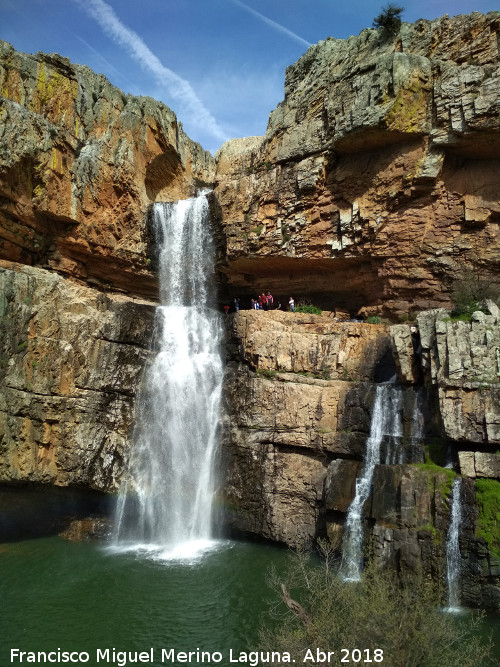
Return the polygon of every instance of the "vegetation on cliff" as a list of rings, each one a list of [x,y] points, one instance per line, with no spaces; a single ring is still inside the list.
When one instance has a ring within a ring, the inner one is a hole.
[[[484,310],[486,301],[491,300],[497,303],[500,299],[500,286],[483,278],[478,271],[466,267],[463,268],[461,277],[454,281],[452,287],[451,296],[453,307],[451,313],[452,318],[470,320],[473,313],[478,310]]]
[[[483,538],[486,542],[491,553],[500,561],[500,482],[494,479],[477,479],[475,483],[476,493],[476,501],[479,513],[476,533],[477,537]]]
[[[395,34],[401,26],[401,16],[405,8],[396,5],[392,3],[389,3],[383,7],[381,12],[373,21],[373,28],[382,28],[382,30],[388,34]]]
[[[266,650],[289,651],[293,660],[298,663],[311,656],[313,661],[306,664],[333,664],[326,652],[335,651],[335,663],[346,657],[353,662],[369,662],[408,667],[420,665],[446,667],[487,665],[491,659],[491,645],[477,635],[482,620],[480,615],[473,615],[458,619],[452,615],[443,613],[439,606],[443,594],[437,584],[417,578],[410,582],[398,582],[391,573],[377,569],[373,564],[368,566],[360,583],[345,582],[337,577],[335,567],[328,554],[323,564],[319,566],[302,553],[292,556],[285,580],[272,574],[271,583],[281,601],[276,601],[269,611],[268,626],[261,630],[261,643]],[[325,655],[316,655],[317,646]]]

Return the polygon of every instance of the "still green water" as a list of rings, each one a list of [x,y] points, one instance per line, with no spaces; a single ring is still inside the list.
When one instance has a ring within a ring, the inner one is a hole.
[[[266,583],[267,571],[272,562],[279,571],[286,566],[286,551],[260,544],[237,542],[219,542],[212,551],[192,561],[155,561],[130,553],[112,553],[97,542],[69,542],[56,536],[0,545],[1,582],[0,587],[0,666],[10,664],[10,649],[16,647],[26,651],[55,650],[88,651],[91,657],[90,666],[95,664],[96,649],[113,648],[129,651],[146,651],[153,647],[160,653],[162,649],[221,651],[226,657],[231,647],[233,651],[246,650],[256,645],[260,614],[266,609],[271,593]]]
[[[240,652],[256,649],[261,616],[275,596],[266,584],[270,566],[283,573],[288,566],[288,551],[268,545],[248,542],[220,541],[197,557],[183,560],[167,560],[134,552],[116,552],[104,542],[71,542],[56,536],[21,539],[14,536],[11,527],[20,525],[20,517],[26,515],[26,506],[47,508],[46,494],[39,497],[37,503],[23,494],[9,493],[7,497],[12,521],[0,523],[10,540],[0,544],[0,667],[22,663],[9,660],[12,647],[27,651],[83,651],[91,655],[87,665],[98,667],[105,664],[120,665],[119,661],[96,661],[97,649],[123,651],[148,651],[154,647],[155,665],[161,665],[161,650],[221,652],[223,659],[218,664],[230,666],[229,648],[237,658]],[[493,637],[496,661],[500,665],[500,621],[498,617],[487,617],[482,632]],[[39,523],[28,513],[29,524],[33,531]],[[169,660],[170,665],[186,664]]]
[[[58,537],[44,537],[0,544],[0,667],[10,666],[10,650],[15,647],[25,651],[87,651],[90,655],[89,665],[96,666],[96,649],[114,648],[118,651],[149,651],[152,646],[155,650],[155,664],[160,664],[161,649],[220,651],[225,658],[218,664],[229,665],[229,648],[236,654],[256,647],[260,618],[273,596],[266,582],[271,564],[280,572],[287,567],[287,552],[267,545],[241,542],[220,542],[203,555],[190,561],[157,561],[132,553],[115,553],[100,542],[70,542]],[[496,617],[486,620],[484,631],[493,634],[497,647],[496,656],[500,663],[500,623]],[[116,663],[100,661],[99,665]]]

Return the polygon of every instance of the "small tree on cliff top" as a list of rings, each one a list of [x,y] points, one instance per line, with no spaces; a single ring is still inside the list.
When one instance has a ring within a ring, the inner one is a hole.
[[[401,24],[401,15],[405,9],[392,3],[390,3],[383,7],[381,12],[373,21],[373,27],[377,28],[382,28],[385,33],[393,35],[397,32]]]

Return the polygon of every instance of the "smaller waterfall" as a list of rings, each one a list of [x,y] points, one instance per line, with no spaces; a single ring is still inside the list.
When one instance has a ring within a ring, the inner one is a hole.
[[[461,563],[461,556],[459,546],[459,541],[460,529],[462,521],[462,510],[461,489],[462,479],[458,477],[453,481],[451,507],[451,518],[448,531],[446,547],[447,576],[448,598],[448,606],[446,610],[451,612],[458,611],[460,607],[460,585]]]
[[[403,457],[400,451],[402,434],[401,405],[401,389],[393,385],[387,384],[382,384],[377,386],[370,427],[370,433],[366,446],[366,452],[361,475],[356,481],[355,496],[349,507],[344,528],[344,533],[342,545],[342,560],[339,573],[342,578],[347,581],[360,581],[363,564],[363,544],[364,540],[363,507],[371,492],[372,483],[375,466],[381,463],[381,445],[385,436],[388,436],[387,449],[385,459],[390,463],[392,458],[398,460]]]
[[[411,425],[410,436],[410,443],[419,443],[422,438],[425,428],[425,419],[421,403],[424,403],[423,390],[421,387],[414,390],[414,402]]]
[[[402,413],[403,391],[398,387],[391,385],[386,387],[386,395],[383,401],[383,406],[384,412],[383,416],[384,422],[384,432],[381,437],[386,436],[385,450],[381,452],[379,463],[383,460],[385,464],[390,465],[401,464],[405,462],[405,454],[403,444],[403,428]]]

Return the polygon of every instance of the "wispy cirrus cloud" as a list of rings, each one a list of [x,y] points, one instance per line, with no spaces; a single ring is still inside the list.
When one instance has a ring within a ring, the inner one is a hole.
[[[116,43],[127,50],[132,58],[138,62],[142,68],[151,72],[161,87],[167,90],[168,95],[180,104],[179,113],[183,119],[189,120],[191,124],[210,134],[219,141],[225,141],[228,137],[216,120],[200,99],[189,82],[164,65],[160,60],[149,48],[138,34],[126,26],[119,18],[111,6],[102,0],[73,0],[97,22],[105,33]]]
[[[121,72],[114,67],[106,58],[89,43],[79,35],[69,29],[67,29],[70,34],[76,39],[78,40],[101,61],[105,64],[107,68],[124,81],[130,86],[130,92],[135,95],[139,95],[140,93],[136,85]]]
[[[266,24],[271,27],[294,40],[307,47],[311,46],[311,44],[301,37],[284,26],[272,20],[239,0],[230,0],[236,5],[247,11]]]

